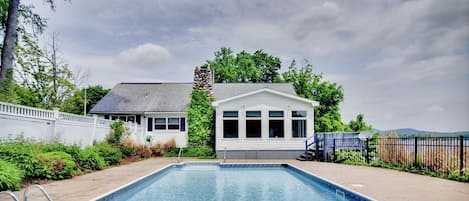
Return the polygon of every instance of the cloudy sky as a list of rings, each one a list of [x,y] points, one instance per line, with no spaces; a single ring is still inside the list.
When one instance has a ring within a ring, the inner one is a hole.
[[[469,0],[388,1],[294,1],[287,3],[281,0],[251,1],[159,1],[75,0],[70,4],[57,0],[57,8],[55,13],[35,1],[36,11],[49,19],[48,32],[58,32],[63,60],[71,65],[74,70],[89,71],[88,84],[99,84],[110,88],[120,82],[191,81],[194,66],[201,65],[223,46],[231,47],[236,52],[243,50],[252,51],[260,49],[281,58],[284,68],[294,59],[301,61],[308,59],[314,66],[315,71],[324,73],[325,78],[344,86],[345,100],[341,107],[344,121],[348,122],[358,113],[365,113],[365,119],[377,129],[388,129],[408,127],[427,130],[446,131],[469,130]]]

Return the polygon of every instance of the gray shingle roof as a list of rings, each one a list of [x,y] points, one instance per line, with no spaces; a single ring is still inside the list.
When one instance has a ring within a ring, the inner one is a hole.
[[[121,83],[116,86],[92,108],[91,113],[111,114],[114,113],[132,113],[155,112],[181,112],[186,110],[190,102],[190,95],[193,87],[193,83]],[[267,88],[287,94],[296,95],[292,85],[288,83],[218,83],[213,85],[213,94],[216,100],[220,100],[258,90]]]
[[[284,93],[296,96],[293,86],[289,83],[218,83],[214,85],[213,90],[213,94],[216,100],[221,100],[235,96],[262,89],[267,88]]]

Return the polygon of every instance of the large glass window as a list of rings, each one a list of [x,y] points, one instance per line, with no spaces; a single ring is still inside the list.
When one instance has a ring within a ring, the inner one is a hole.
[[[179,118],[168,118],[168,130],[179,130]]]
[[[249,138],[260,138],[261,136],[261,120],[246,120],[246,137]]]
[[[306,137],[306,120],[294,120],[296,119],[292,120],[292,136],[295,137],[299,137],[303,138]]]
[[[272,138],[283,138],[284,136],[284,120],[269,120],[269,137]]]
[[[223,120],[223,137],[226,138],[238,138],[238,120]]]
[[[155,130],[166,130],[166,118],[155,118]]]
[[[223,118],[224,116],[223,123],[223,137],[226,138],[238,138],[238,118],[237,120],[238,115],[238,111],[223,111]]]
[[[292,137],[297,138],[305,138],[307,135],[307,130],[306,125],[307,119],[306,121],[307,112],[305,111],[292,111]]]
[[[261,131],[262,133],[261,124],[261,111],[246,111],[246,137],[249,138],[261,138]]]

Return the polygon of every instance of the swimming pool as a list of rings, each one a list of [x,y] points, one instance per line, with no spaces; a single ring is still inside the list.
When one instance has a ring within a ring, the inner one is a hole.
[[[219,200],[227,201],[236,200],[247,200],[284,201],[306,200],[310,201],[317,200],[372,200],[372,199],[328,181],[322,178],[305,172],[300,169],[288,164],[239,164],[217,163],[212,162],[208,163],[185,163],[169,165],[120,188],[97,198],[94,200],[101,201],[134,201],[157,200],[177,201],[188,200],[200,201]]]

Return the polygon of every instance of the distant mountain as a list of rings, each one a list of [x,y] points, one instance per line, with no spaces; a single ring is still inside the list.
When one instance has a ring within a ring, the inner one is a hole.
[[[398,128],[400,129],[386,130],[382,130],[374,129],[374,132],[378,132],[384,135],[386,135],[392,132],[394,132],[400,136],[406,137],[419,136],[445,136],[449,137],[456,136],[462,136],[469,137],[469,131],[449,132],[443,132],[429,131],[419,130],[411,128]]]

